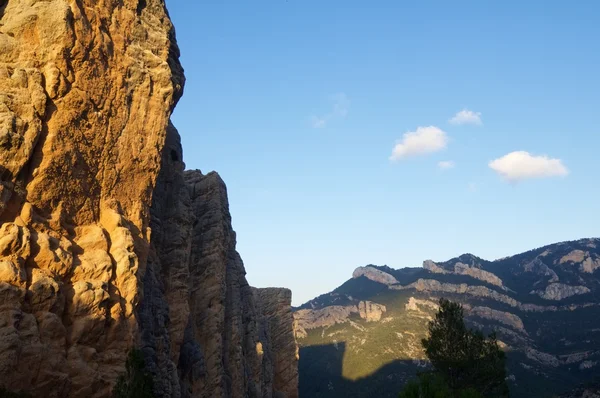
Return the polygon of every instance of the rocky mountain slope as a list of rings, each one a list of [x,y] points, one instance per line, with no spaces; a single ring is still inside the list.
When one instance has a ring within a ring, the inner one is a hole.
[[[179,136],[169,117],[183,90],[184,78],[173,28],[162,0],[1,0],[0,5],[0,386],[15,391],[24,391],[38,397],[108,397],[117,377],[124,371],[125,357],[134,346],[142,349],[148,369],[154,376],[157,397],[297,397],[297,353],[292,329],[291,294],[286,289],[253,290],[246,281],[243,263],[235,249],[236,237],[232,229],[225,185],[216,173],[185,172]]]
[[[352,278],[332,292],[318,297],[295,310],[296,333],[300,346],[300,396],[322,397],[361,396],[375,393],[379,396],[396,396],[402,385],[420,369],[428,366],[419,340],[426,335],[426,325],[437,309],[437,300],[442,296],[464,304],[468,324],[488,332],[495,330],[508,355],[509,379],[513,395],[517,397],[547,397],[572,390],[582,383],[593,381],[600,369],[600,239],[584,239],[579,241],[558,243],[507,258],[489,262],[468,253],[445,262],[424,261],[422,268],[393,269],[371,265],[355,269]],[[364,318],[357,309],[363,302],[384,309],[377,320]]]

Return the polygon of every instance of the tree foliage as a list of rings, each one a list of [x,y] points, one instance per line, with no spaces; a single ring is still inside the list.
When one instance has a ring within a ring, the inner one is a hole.
[[[129,354],[126,363],[126,372],[118,378],[117,382],[113,390],[113,398],[153,398],[153,380],[151,375],[145,371],[145,367],[142,352],[134,348]]]
[[[415,397],[423,398],[468,397],[508,397],[509,393],[506,381],[505,354],[499,347],[495,334],[485,336],[479,331],[468,329],[464,322],[464,315],[462,306],[442,298],[439,303],[440,307],[435,319],[428,323],[429,337],[422,340],[422,344],[426,354],[435,370],[435,375],[420,376],[419,380],[408,384],[400,396],[408,398]],[[409,393],[418,395],[401,395]]]

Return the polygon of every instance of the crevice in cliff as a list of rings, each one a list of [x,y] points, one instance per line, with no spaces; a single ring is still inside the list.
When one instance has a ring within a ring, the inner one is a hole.
[[[0,23],[4,14],[5,9],[8,4],[8,0],[0,0]]]
[[[147,1],[145,0],[139,0],[138,3],[136,10],[137,15],[140,16],[142,12],[146,7],[147,5]]]
[[[117,273],[117,261],[111,253],[112,241],[109,233],[103,227],[102,232],[107,243],[108,247],[107,251],[111,262],[111,273],[106,288],[109,298],[103,305],[105,308],[105,326],[107,329],[111,324],[112,318],[110,315],[112,311],[112,306],[119,305],[122,314],[126,314],[126,307],[123,295],[116,285]]]

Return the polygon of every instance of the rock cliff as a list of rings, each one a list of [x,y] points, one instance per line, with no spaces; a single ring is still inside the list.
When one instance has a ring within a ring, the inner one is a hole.
[[[390,285],[398,283],[398,281],[391,275],[387,273],[373,267],[367,266],[356,268],[352,276],[354,278],[358,278],[363,276],[375,282]]]
[[[299,356],[294,331],[289,325],[294,323],[291,305],[292,295],[289,289],[267,288],[265,289],[253,289],[259,314],[259,327],[261,340],[264,344],[260,342],[257,348],[259,354],[263,356],[263,374],[272,375],[272,383],[267,386],[266,390],[275,392],[273,397],[279,397],[298,398],[298,364]],[[295,357],[290,357],[291,352],[295,352]],[[262,348],[263,353],[259,353]]]
[[[300,309],[294,312],[293,316],[295,324],[295,334],[297,338],[304,338],[307,334],[307,330],[324,327],[329,327],[334,325],[353,321],[351,316],[355,315],[358,319],[362,319],[368,322],[380,322],[386,311],[386,306],[370,301],[360,301],[355,305],[346,305],[348,306],[333,305],[318,309]]]
[[[386,311],[386,306],[369,301],[360,301],[358,305],[358,309],[360,318],[364,319],[368,322],[376,322],[380,321],[383,315]]]
[[[126,355],[134,346],[142,349],[148,371],[154,376],[157,397],[250,397],[295,396],[294,368],[297,358],[288,294],[260,295],[259,306],[248,283],[232,229],[225,185],[216,173],[185,172],[179,136],[169,117],[183,90],[184,78],[173,28],[162,0],[46,0],[0,0],[0,387],[44,397],[107,397],[118,376],[123,373]],[[261,350],[271,352],[268,367]]]

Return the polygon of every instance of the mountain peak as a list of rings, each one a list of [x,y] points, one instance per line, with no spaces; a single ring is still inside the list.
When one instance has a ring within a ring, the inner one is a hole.
[[[353,273],[352,278],[355,279],[363,276],[371,280],[382,284],[387,285],[397,284],[398,282],[395,277],[388,273],[373,265],[366,265],[368,266],[360,267],[356,268]],[[384,270],[385,269],[390,267],[385,266]]]

